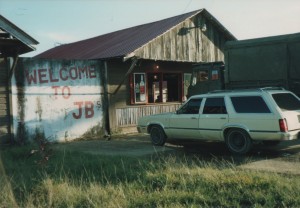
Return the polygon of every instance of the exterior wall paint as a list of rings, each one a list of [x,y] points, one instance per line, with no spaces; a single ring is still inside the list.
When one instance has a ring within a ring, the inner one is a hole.
[[[100,61],[84,61],[28,59],[19,59],[12,82],[13,120],[13,125],[14,137],[16,141],[24,142],[29,141],[37,137],[42,137],[50,141],[67,141],[82,137],[94,137],[103,134],[103,113],[101,93]]]

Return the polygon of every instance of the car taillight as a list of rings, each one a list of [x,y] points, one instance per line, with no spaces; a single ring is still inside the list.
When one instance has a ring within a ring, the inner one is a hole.
[[[287,124],[286,119],[279,119],[279,123],[280,131],[283,132],[288,132],[288,128]]]

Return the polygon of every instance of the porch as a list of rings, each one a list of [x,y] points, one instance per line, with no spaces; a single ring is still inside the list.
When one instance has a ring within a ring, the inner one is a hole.
[[[148,115],[164,113],[171,112],[175,112],[181,105],[181,103],[176,102],[178,103],[155,104],[151,105],[128,106],[121,108],[117,108],[116,111],[116,115],[117,127],[121,129],[123,133],[135,132],[136,130],[136,126],[139,118]]]

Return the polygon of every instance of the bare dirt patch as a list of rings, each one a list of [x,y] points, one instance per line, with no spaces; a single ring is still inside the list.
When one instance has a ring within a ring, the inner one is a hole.
[[[160,146],[153,146],[151,143],[148,135],[140,134],[129,134],[127,135],[120,135],[112,137],[110,140],[102,140],[104,139],[99,140],[77,141],[54,145],[54,148],[82,152],[92,154],[110,155],[117,156],[138,156],[149,155],[154,154],[160,152],[165,152],[174,151],[174,149],[170,147],[166,146],[158,147]]]

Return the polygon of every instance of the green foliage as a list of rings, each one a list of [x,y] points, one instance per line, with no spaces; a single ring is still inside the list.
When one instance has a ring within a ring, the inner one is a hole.
[[[191,156],[179,155],[155,155],[150,158],[119,157],[83,154],[79,152],[59,150],[53,150],[50,159],[44,164],[38,163],[41,156],[37,154],[31,155],[32,147],[25,146],[2,150],[0,154],[0,185],[2,191],[0,197],[0,207],[137,207],[250,207],[300,207],[300,183],[299,176],[285,175],[271,173],[241,170],[233,163],[212,158],[209,162]]]

